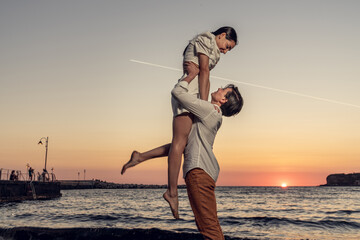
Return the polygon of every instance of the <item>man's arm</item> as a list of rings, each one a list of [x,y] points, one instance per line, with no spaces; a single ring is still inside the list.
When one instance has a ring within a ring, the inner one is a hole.
[[[197,65],[195,63],[191,62],[185,62],[184,61],[183,66],[184,73],[187,73],[187,76],[182,80],[189,83],[196,77],[197,77],[199,73],[199,69]]]
[[[203,119],[207,117],[214,109],[213,105],[210,102],[199,99],[194,95],[188,93],[188,82],[186,81],[180,81],[174,88],[171,93],[174,98],[186,109],[200,119]]]

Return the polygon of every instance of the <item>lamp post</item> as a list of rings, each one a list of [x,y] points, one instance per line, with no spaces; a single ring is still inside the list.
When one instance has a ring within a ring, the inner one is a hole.
[[[46,140],[45,149],[46,147],[45,160],[45,165],[44,169],[47,170],[46,167],[47,163],[47,159],[48,147],[48,141],[49,137],[42,137],[39,142],[38,144],[43,144],[42,140],[44,140],[42,139]]]

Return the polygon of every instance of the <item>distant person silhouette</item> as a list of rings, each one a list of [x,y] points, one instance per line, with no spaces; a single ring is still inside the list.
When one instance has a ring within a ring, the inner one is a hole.
[[[13,171],[11,172],[9,180],[13,181],[17,181],[18,180],[18,176],[16,175],[15,170],[11,170]]]

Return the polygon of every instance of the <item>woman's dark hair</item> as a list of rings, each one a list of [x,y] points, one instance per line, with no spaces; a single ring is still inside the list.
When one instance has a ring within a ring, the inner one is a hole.
[[[221,105],[221,108],[220,106],[223,115],[227,117],[233,116],[237,114],[241,111],[243,104],[243,99],[238,89],[235,85],[231,84],[230,84],[225,87],[226,88],[231,88],[232,90],[233,91],[229,91],[226,95],[227,102]]]
[[[211,33],[214,34],[216,36],[222,34],[222,33],[226,33],[226,39],[231,40],[229,41],[234,41],[236,46],[238,43],[237,38],[237,34],[235,30],[231,27],[225,26],[226,27],[222,27]],[[187,45],[183,52],[183,56],[185,56],[185,53],[189,45]]]
[[[236,31],[232,27],[224,26],[226,27],[222,27],[217,30],[211,33],[214,34],[216,36],[222,34],[222,33],[226,33],[226,39],[231,40],[229,41],[234,41],[236,46],[238,44]]]

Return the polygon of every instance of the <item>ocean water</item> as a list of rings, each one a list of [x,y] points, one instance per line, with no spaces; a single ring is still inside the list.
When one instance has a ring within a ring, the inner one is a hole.
[[[216,192],[219,220],[225,235],[231,237],[261,239],[360,239],[360,187],[290,187],[286,188],[274,187],[217,187]],[[15,203],[6,203],[0,204],[0,228],[26,227],[73,228],[140,228],[144,229],[155,228],[183,233],[197,233],[196,227],[185,189],[179,189],[180,210],[181,220],[173,220],[168,204],[162,199],[163,189],[96,189],[92,190],[62,190],[63,197],[57,199],[42,201],[27,201]]]

